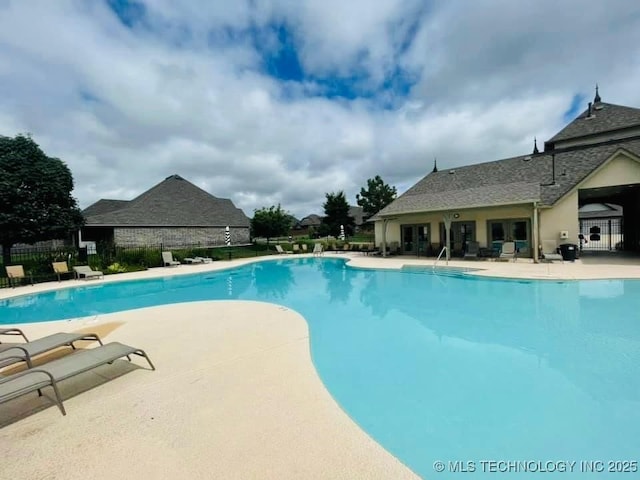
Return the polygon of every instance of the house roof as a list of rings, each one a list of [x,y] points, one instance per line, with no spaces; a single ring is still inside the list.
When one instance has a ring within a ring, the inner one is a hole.
[[[606,144],[562,151],[521,156],[430,173],[376,215],[374,219],[399,214],[492,206],[538,201],[541,206],[551,206],[619,150],[625,150],[640,157],[640,139],[612,144]],[[555,183],[553,176],[555,162]]]
[[[222,226],[249,227],[249,220],[241,210],[235,207],[231,200],[218,198],[201,189],[178,175],[172,175],[131,201],[109,200],[100,200],[83,211],[87,226],[152,226],[175,227],[201,227]]]
[[[553,143],[559,141],[599,134],[615,130],[624,129],[637,126],[640,126],[640,109],[601,102],[596,102],[592,107],[591,111],[592,115],[589,117],[589,109],[586,110],[548,141],[548,143]]]
[[[302,227],[317,226],[321,224],[322,223],[322,219],[319,215],[313,214],[311,214],[301,219],[298,223],[298,225]]]
[[[121,209],[131,202],[130,201],[122,200],[102,199],[84,209],[82,213],[86,217],[99,215]]]

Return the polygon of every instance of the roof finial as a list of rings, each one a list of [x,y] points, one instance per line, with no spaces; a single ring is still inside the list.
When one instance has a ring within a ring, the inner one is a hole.
[[[534,143],[533,154],[539,154],[539,150],[537,146],[537,139],[538,138],[534,137]]]
[[[434,159],[434,166],[432,172],[433,173],[434,173],[438,172],[437,165],[437,160],[435,156]]]
[[[599,94],[599,88],[597,82],[596,84],[596,91],[594,99],[594,103],[598,103],[601,102],[601,98]]]

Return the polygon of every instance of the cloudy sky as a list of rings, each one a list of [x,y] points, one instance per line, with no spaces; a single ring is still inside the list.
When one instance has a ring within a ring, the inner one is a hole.
[[[71,168],[76,184],[75,195],[83,208],[101,198],[131,199],[175,172],[217,196],[229,198],[251,218],[255,208],[278,204],[298,217],[321,212],[326,193],[344,190],[351,203],[368,178],[379,175],[401,193],[431,170],[436,156],[440,169],[529,153],[536,135],[541,144],[588,105],[597,81],[604,102],[640,107],[640,3],[636,0],[587,1],[583,0],[441,0],[93,0],[0,0],[0,135],[31,134],[48,155],[62,158]]]

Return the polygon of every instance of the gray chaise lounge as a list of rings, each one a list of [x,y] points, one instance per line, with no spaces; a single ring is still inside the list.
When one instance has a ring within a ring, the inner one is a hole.
[[[0,342],[0,369],[23,360],[29,367],[33,366],[31,361],[33,357],[60,347],[68,346],[75,349],[74,342],[81,341],[98,341],[102,346],[102,342],[97,334],[91,333],[57,333],[25,343],[4,343]],[[19,333],[7,333],[5,329],[1,329],[0,335],[16,335]],[[7,329],[14,332],[18,331],[26,340],[26,336],[18,329]]]
[[[90,266],[73,266],[74,270],[78,279],[83,279],[87,280],[93,278],[99,279],[104,277],[103,271],[92,270]]]
[[[25,342],[28,342],[28,339],[24,333],[20,329],[16,328],[0,328],[0,335],[10,335],[21,336],[24,338]],[[0,340],[0,344],[2,343]]]
[[[47,363],[35,369],[28,370],[4,377],[0,373],[0,404],[36,391],[41,395],[41,389],[48,386],[52,386],[55,396],[55,401],[63,415],[67,415],[56,383],[106,364],[111,363],[120,358],[126,357],[130,360],[130,355],[134,354],[145,358],[152,370],[156,369],[149,358],[143,350],[128,346],[117,342],[113,342],[96,348],[78,351],[56,360]]]

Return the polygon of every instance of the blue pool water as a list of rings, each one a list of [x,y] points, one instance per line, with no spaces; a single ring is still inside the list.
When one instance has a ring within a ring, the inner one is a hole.
[[[82,317],[161,304],[216,299],[242,299],[274,302],[298,311],[308,320],[313,361],[325,385],[346,412],[377,441],[417,473],[426,478],[638,478],[639,473],[608,473],[609,468],[634,470],[633,464],[607,462],[640,462],[640,281],[622,280],[567,282],[479,279],[459,271],[441,275],[425,270],[390,271],[354,269],[337,259],[301,258],[261,262],[221,272],[130,282],[89,284],[85,287],[0,301],[0,324]],[[445,471],[437,474],[433,468],[436,461],[444,462]],[[547,473],[555,468],[568,470],[557,474]],[[512,473],[489,473],[492,468]],[[513,473],[532,468],[536,473]]]

